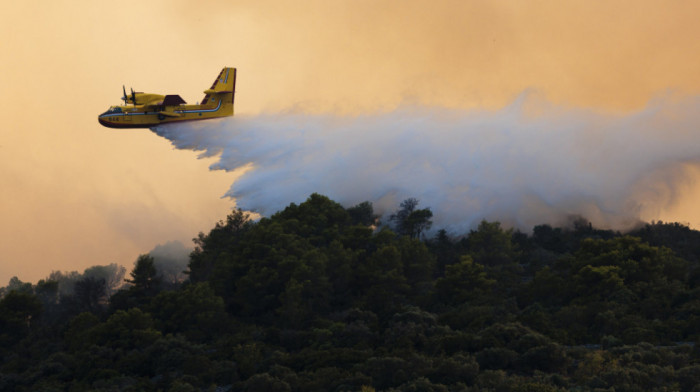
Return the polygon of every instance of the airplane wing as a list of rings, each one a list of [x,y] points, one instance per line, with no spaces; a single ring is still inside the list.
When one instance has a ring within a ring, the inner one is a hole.
[[[177,106],[182,104],[186,104],[186,102],[178,95],[166,95],[163,100],[162,103],[163,106]]]
[[[163,99],[161,103],[158,104],[166,109],[158,111],[159,115],[170,117],[181,117],[182,115],[174,112],[174,108],[182,104],[187,104],[179,95],[166,95]]]

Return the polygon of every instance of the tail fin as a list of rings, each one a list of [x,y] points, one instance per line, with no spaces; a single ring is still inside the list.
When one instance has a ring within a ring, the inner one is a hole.
[[[223,102],[233,105],[235,93],[236,73],[236,68],[225,67],[215,80],[210,89],[204,90],[205,96],[201,104],[204,105],[212,98],[212,95],[221,95]]]

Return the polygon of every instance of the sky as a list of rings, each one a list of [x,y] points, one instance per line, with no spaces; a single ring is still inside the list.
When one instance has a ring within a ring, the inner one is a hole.
[[[0,106],[4,123],[0,127],[0,285],[14,276],[33,283],[55,270],[78,270],[116,262],[130,268],[137,256],[171,240],[189,244],[199,231],[207,231],[237,204],[226,195],[237,173],[208,169],[217,158],[198,158],[198,152],[174,148],[170,142],[148,130],[117,130],[100,127],[96,116],[120,101],[122,84],[140,91],[180,95],[191,104],[199,100],[224,65],[238,68],[235,114],[250,117],[272,113],[301,113],[352,116],[387,112],[408,106],[438,107],[453,110],[501,110],[525,93],[539,98],[533,112],[567,110],[624,117],[633,116],[658,102],[684,102],[700,95],[700,24],[700,3],[696,1],[350,1],[122,1],[118,3],[89,1],[0,1]],[[685,222],[699,228],[700,166],[691,162],[684,166],[682,179],[674,183],[674,195],[642,219]]]

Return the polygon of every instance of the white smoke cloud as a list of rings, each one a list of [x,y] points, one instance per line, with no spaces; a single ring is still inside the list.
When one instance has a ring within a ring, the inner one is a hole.
[[[193,249],[186,247],[181,241],[170,241],[158,245],[148,253],[153,258],[157,273],[165,283],[170,283],[172,284],[180,282],[186,279],[186,275],[184,271],[188,270],[189,256]]]
[[[525,229],[541,223],[561,224],[572,215],[582,215],[600,227],[624,228],[637,222],[643,215],[674,201],[674,188],[683,178],[683,167],[700,163],[700,98],[677,100],[669,98],[657,100],[641,111],[624,115],[602,114],[589,111],[558,107],[536,100],[524,92],[512,105],[496,111],[472,111],[419,107],[404,107],[388,113],[350,117],[291,113],[238,116],[222,120],[159,126],[153,131],[169,140],[176,148],[201,151],[201,157],[218,157],[211,170],[248,170],[231,185],[225,196],[234,198],[239,207],[266,215],[280,210],[291,202],[301,203],[313,192],[324,194],[348,207],[369,199],[379,213],[392,212],[407,197],[418,197],[421,207],[430,207],[434,214],[434,227],[462,234],[483,219],[494,220]]]

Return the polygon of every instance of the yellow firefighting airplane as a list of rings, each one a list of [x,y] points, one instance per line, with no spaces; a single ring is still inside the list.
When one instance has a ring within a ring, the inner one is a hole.
[[[227,67],[222,70],[210,89],[204,90],[205,96],[201,104],[189,105],[178,95],[164,95],[136,92],[132,88],[129,96],[123,86],[123,95],[124,105],[112,106],[109,110],[98,116],[99,123],[104,126],[114,128],[148,128],[163,124],[177,122],[209,119],[229,116],[233,116],[233,111],[236,77],[236,69]]]

